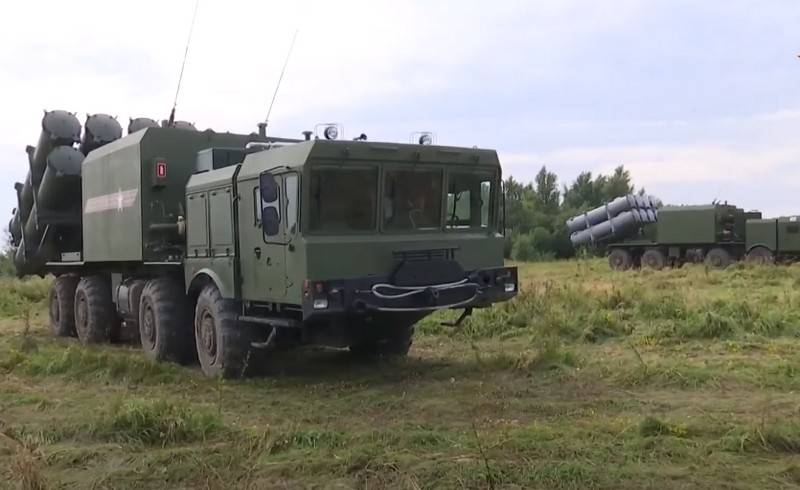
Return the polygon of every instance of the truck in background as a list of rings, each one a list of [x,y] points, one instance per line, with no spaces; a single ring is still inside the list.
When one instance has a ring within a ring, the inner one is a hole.
[[[686,206],[659,206],[657,198],[628,195],[568,220],[567,225],[571,233],[571,240],[574,246],[601,245],[607,250],[609,264],[612,269],[621,270],[642,267],[658,270],[668,267],[679,267],[686,263],[704,263],[713,268],[724,268],[737,261],[746,260],[757,263],[790,262],[800,258],[800,223],[796,217],[764,219],[759,211],[747,211],[727,203]]]

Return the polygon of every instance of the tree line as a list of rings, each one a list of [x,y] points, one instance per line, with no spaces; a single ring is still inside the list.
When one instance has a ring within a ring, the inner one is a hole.
[[[523,261],[546,260],[573,257],[576,252],[569,240],[569,233],[565,225],[566,219],[601,205],[617,197],[635,192],[630,173],[621,164],[609,175],[599,174],[595,176],[587,171],[580,173],[573,182],[560,188],[557,175],[543,166],[532,182],[524,184],[509,176],[504,182],[506,243],[505,248],[505,257]],[[638,194],[644,194],[644,189],[640,189]]]

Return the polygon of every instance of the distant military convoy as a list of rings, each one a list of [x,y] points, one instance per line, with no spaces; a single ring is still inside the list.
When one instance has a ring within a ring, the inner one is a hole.
[[[797,216],[765,219],[759,211],[747,211],[727,203],[686,206],[663,206],[652,196],[627,195],[568,220],[567,224],[573,246],[603,246],[607,252],[611,269],[624,270],[641,267],[658,270],[668,267],[680,267],[686,263],[703,263],[714,268],[724,268],[737,261],[745,260],[757,263],[791,262],[800,259],[800,220]]]

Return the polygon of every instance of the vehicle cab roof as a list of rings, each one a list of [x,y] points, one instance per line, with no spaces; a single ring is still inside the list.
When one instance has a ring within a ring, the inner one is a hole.
[[[349,162],[396,162],[440,164],[489,167],[501,167],[495,150],[459,147],[355,141],[312,140],[275,147],[246,155],[239,176],[244,179],[256,177],[264,171],[280,167],[289,169],[301,167],[312,161],[323,161],[335,162],[345,165]]]

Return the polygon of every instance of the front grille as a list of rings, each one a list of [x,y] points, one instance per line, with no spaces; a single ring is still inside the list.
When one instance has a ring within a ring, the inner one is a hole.
[[[393,252],[393,262],[400,263],[423,262],[445,260],[454,260],[456,248],[443,248],[439,249],[412,250],[402,251],[397,251]]]

